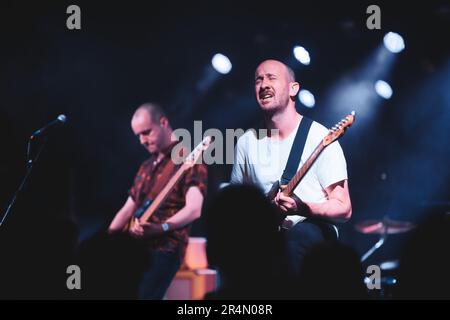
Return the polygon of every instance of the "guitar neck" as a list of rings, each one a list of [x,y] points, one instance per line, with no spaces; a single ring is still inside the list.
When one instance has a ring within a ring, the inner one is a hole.
[[[345,130],[352,125],[355,119],[355,112],[353,111],[333,127],[329,131],[329,132],[317,146],[304,164],[291,180],[286,186],[282,188],[282,191],[285,195],[290,196],[298,185],[304,176],[308,171],[322,151],[329,145],[335,141],[344,134]]]
[[[149,207],[141,217],[139,222],[147,222],[148,220],[153,214],[161,205],[170,193],[186,171],[189,167],[185,164],[183,164],[171,178],[164,188],[161,191]]]
[[[300,169],[294,176],[286,186],[283,192],[285,195],[290,196],[298,185],[304,176],[308,171],[311,167],[317,158],[323,150],[325,148],[322,142],[318,144],[318,145],[313,152],[302,166]]]

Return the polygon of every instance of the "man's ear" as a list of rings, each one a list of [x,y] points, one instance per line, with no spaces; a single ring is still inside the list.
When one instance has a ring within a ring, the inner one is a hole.
[[[169,126],[169,122],[167,118],[168,117],[162,116],[160,119],[160,126],[166,128]]]
[[[298,93],[300,88],[300,84],[297,82],[291,82],[289,86],[289,96],[291,97],[295,97]]]

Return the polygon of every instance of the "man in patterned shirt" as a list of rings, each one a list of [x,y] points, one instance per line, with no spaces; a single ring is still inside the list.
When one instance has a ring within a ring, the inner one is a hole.
[[[200,217],[202,205],[206,191],[207,169],[205,164],[196,164],[189,169],[175,186],[158,210],[150,218],[147,223],[139,223],[137,219],[135,224],[129,231],[132,236],[148,241],[152,264],[150,268],[145,274],[139,290],[139,296],[143,299],[162,299],[173,278],[180,267],[187,246],[190,226],[193,221]],[[121,232],[132,217],[135,211],[142,206],[147,199],[154,199],[175,172],[180,167],[171,160],[172,149],[179,143],[173,138],[173,131],[167,117],[158,105],[151,103],[142,104],[135,112],[131,122],[132,130],[150,154],[150,158],[141,165],[135,178],[134,183],[129,192],[129,196],[123,207],[119,210],[109,227],[109,233]]]

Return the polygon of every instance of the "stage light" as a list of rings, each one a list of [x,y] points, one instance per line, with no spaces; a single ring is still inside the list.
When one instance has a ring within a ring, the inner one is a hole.
[[[313,94],[309,91],[305,89],[301,89],[299,93],[299,101],[305,106],[309,108],[313,108],[315,104],[315,99]]]
[[[405,44],[403,39],[399,34],[392,32],[388,32],[384,37],[383,41],[385,46],[390,52],[397,53],[401,52],[405,47]]]
[[[309,65],[311,60],[310,57],[309,53],[304,47],[300,46],[296,46],[295,48],[294,46],[293,52],[296,59],[301,63],[305,65]]]
[[[393,91],[390,85],[386,82],[382,80],[378,80],[375,84],[375,90],[379,96],[380,96],[385,99],[390,99],[393,93]]]
[[[212,65],[216,71],[222,74],[227,74],[231,71],[232,67],[232,65],[229,59],[225,55],[218,53],[213,56],[212,61],[211,60]]]

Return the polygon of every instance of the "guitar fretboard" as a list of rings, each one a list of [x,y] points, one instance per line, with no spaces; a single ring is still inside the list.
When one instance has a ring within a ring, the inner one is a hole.
[[[293,191],[297,186],[304,176],[306,174],[313,164],[324,148],[325,148],[322,142],[315,148],[315,149],[304,164],[302,166],[300,169],[294,176],[286,186],[286,187],[283,191],[284,194],[288,196],[292,195]]]

